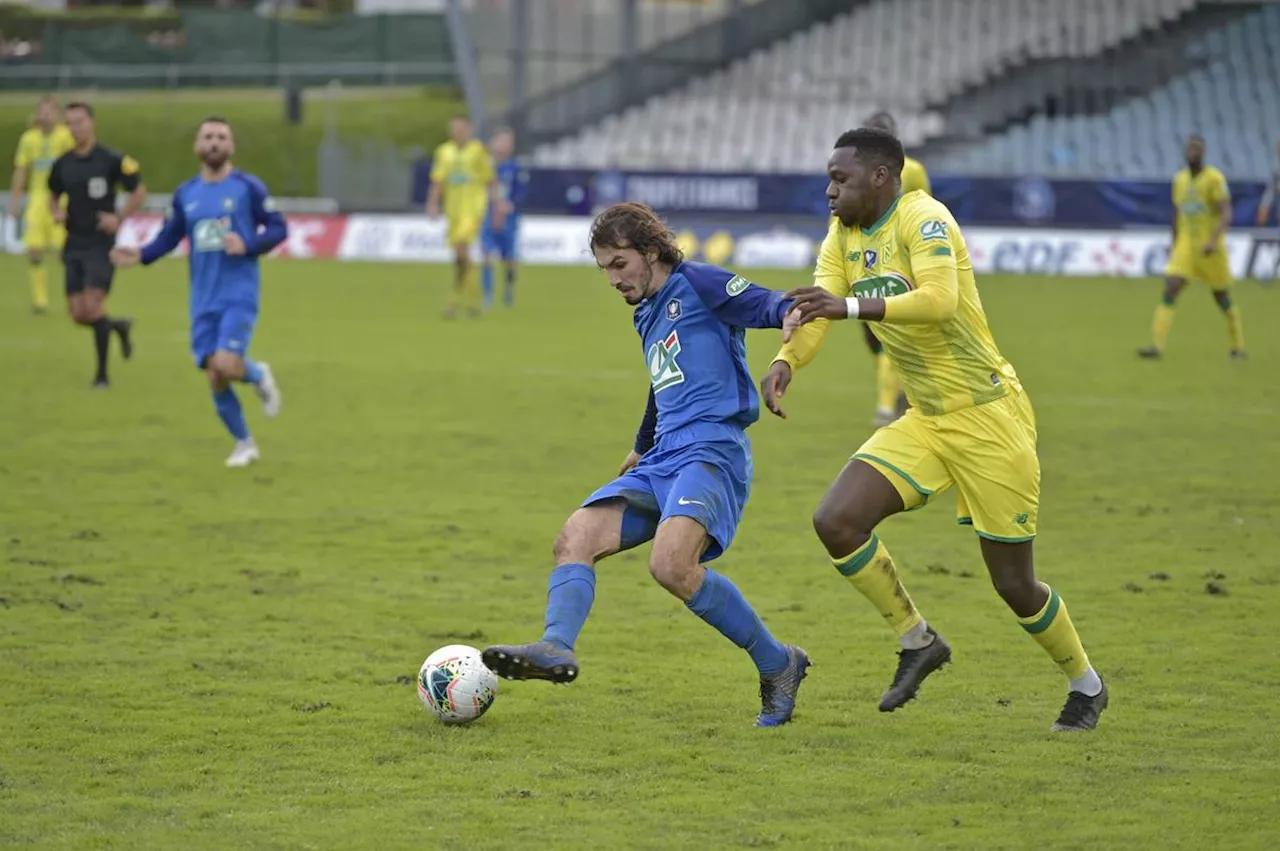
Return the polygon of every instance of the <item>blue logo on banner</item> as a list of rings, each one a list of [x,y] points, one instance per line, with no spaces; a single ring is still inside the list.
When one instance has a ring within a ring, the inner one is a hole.
[[[1056,198],[1052,185],[1048,181],[1038,178],[1026,178],[1016,182],[1013,187],[1013,212],[1018,219],[1028,222],[1043,222],[1055,218]]]
[[[625,175],[618,171],[602,171],[593,176],[591,188],[594,206],[609,206],[626,200],[626,182]]]

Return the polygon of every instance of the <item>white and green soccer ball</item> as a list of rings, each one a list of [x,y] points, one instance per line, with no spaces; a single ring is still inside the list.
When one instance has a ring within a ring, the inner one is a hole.
[[[480,652],[475,648],[465,645],[448,645],[433,652],[422,664],[418,676],[417,691],[426,709],[443,722],[449,724],[464,724],[474,721],[484,714],[495,700],[498,687],[498,676],[483,663]]]

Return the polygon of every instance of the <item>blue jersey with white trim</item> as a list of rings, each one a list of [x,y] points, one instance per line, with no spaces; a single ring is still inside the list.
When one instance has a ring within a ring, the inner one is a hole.
[[[260,274],[258,258],[287,238],[287,226],[284,218],[277,210],[263,182],[249,174],[234,169],[223,179],[209,183],[198,175],[183,184],[172,194],[171,208],[163,228],[152,241],[141,249],[141,263],[150,264],[178,247],[184,237],[188,239],[190,283],[189,308],[191,317],[224,310],[231,305],[258,305]],[[244,241],[245,255],[230,255],[224,250],[224,237],[234,232]]]
[[[780,328],[790,303],[781,293],[755,285],[735,273],[709,264],[685,261],[676,266],[661,289],[636,307],[633,321],[642,341],[651,383],[649,406],[635,448],[641,454],[666,435],[696,423],[719,423],[745,429],[759,418],[759,397],[746,361],[745,328]]]

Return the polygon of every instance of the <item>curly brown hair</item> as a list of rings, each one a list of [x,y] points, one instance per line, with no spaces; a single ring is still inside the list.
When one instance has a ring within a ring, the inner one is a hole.
[[[623,202],[609,207],[598,215],[591,226],[589,243],[592,250],[599,248],[635,248],[642,256],[656,251],[658,262],[673,267],[683,260],[683,252],[677,247],[674,235],[654,210],[647,205],[634,202]]]

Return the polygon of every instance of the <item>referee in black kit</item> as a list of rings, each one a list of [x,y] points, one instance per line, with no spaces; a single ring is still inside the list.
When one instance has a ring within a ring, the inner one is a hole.
[[[112,330],[119,335],[123,356],[128,359],[132,352],[130,319],[110,319],[106,313],[106,299],[111,287],[114,270],[108,256],[121,222],[140,208],[146,196],[138,163],[130,157],[113,151],[99,144],[96,135],[93,108],[86,103],[72,102],[65,109],[65,119],[75,142],[74,149],[60,157],[51,168],[49,184],[53,214],[56,220],[66,225],[67,234],[63,255],[68,311],[76,323],[93,329],[97,361],[94,388],[108,388],[107,360]],[[130,193],[121,211],[116,210],[117,186]],[[61,202],[64,195],[67,199],[65,211]]]

